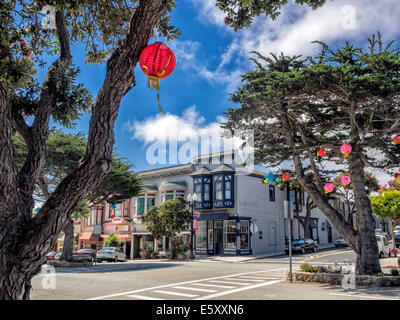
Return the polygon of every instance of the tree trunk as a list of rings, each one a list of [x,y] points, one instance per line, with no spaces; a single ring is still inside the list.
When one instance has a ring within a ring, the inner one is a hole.
[[[64,231],[64,241],[62,253],[60,260],[72,261],[73,252],[74,240],[74,221],[72,217],[69,217],[63,231]]]
[[[364,176],[364,170],[359,151],[357,146],[349,157],[349,163],[350,175],[352,183],[356,208],[358,223],[358,229],[357,229],[361,244],[360,249],[357,253],[356,274],[375,274],[381,272],[378,249],[375,233],[374,220],[372,214],[372,208],[366,190]]]
[[[31,156],[24,165],[24,169],[18,173],[12,142],[12,132],[13,126],[10,105],[5,91],[0,82],[0,145],[2,149],[0,155],[0,299],[9,300],[29,299],[32,278],[38,273],[45,261],[45,255],[56,245],[58,236],[75,206],[93,191],[111,169],[112,152],[114,144],[114,125],[122,99],[135,84],[134,69],[139,59],[140,54],[154,33],[154,28],[159,25],[162,17],[167,13],[168,1],[164,0],[139,1],[132,18],[129,31],[124,42],[113,53],[107,63],[105,80],[93,104],[86,153],[79,166],[60,183],[36,215],[32,218],[33,200],[33,186],[43,166],[45,146],[48,132],[48,121],[53,106],[51,96],[46,96],[51,90],[43,90],[38,111],[32,129],[23,127],[27,137],[33,136],[40,154],[30,152]],[[61,13],[56,11],[56,24],[59,41],[66,41],[68,36],[59,32],[67,30]],[[61,43],[61,59],[65,52]],[[34,143],[30,144],[33,151]],[[52,64],[53,73],[55,68]]]

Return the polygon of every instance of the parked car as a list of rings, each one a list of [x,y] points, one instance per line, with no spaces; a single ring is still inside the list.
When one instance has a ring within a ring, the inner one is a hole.
[[[96,258],[96,251],[92,249],[81,249],[79,250],[74,252],[73,255],[73,260],[78,261],[87,261],[94,262]]]
[[[396,248],[400,248],[400,233],[396,233],[395,236],[395,242]]]
[[[335,240],[335,247],[348,247],[348,246],[344,239],[340,237],[339,238]]]
[[[308,251],[310,251],[317,252],[318,244],[318,242],[312,239],[300,239],[292,242],[292,252],[300,252],[304,254],[305,253]],[[287,254],[289,253],[289,249],[287,248],[286,247],[285,251]]]
[[[51,252],[47,254],[46,257],[46,261],[53,260],[54,260],[57,253],[58,252]]]
[[[106,247],[98,251],[96,256],[98,262],[105,261],[112,261],[116,262],[121,261],[127,262],[127,257],[123,251],[119,248],[113,247]]]
[[[393,230],[394,234],[400,234],[400,226],[396,226]]]
[[[54,258],[55,260],[59,260],[62,254],[62,252],[58,252],[55,256]]]
[[[391,251],[390,244],[386,236],[382,235],[376,235],[376,238],[378,246],[379,254],[379,258],[390,257],[391,257]]]

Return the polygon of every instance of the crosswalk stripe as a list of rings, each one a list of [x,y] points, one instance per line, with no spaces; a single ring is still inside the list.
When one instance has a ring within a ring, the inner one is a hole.
[[[180,296],[189,297],[197,297],[198,295],[184,293],[168,291],[160,290],[153,290],[152,292],[160,293],[164,294]]]
[[[255,279],[266,280],[270,279],[270,277],[261,277],[245,276],[239,276],[239,278],[242,278],[247,280],[251,279]]]
[[[217,292],[219,291],[207,289],[194,288],[190,287],[177,286],[172,287],[178,289],[190,290],[194,291],[209,292]]]
[[[126,297],[136,298],[144,300],[165,300],[160,298],[155,298],[146,296],[138,295],[129,295]]]
[[[227,281],[213,280],[208,282],[217,283],[233,284],[242,285],[249,285],[252,283],[237,282]]]
[[[265,280],[264,278],[263,280],[257,279],[250,279],[246,278],[244,279],[240,278],[238,279],[226,279],[229,280],[236,280],[243,281],[241,280],[256,282],[264,282]]]
[[[226,288],[234,288],[236,287],[221,285],[207,284],[197,283],[193,283],[193,285],[202,286],[211,287]]]

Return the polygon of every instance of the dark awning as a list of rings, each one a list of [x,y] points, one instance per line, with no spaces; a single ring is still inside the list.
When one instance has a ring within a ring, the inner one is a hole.
[[[200,212],[198,219],[199,221],[216,220],[227,220],[228,218],[228,212],[202,212],[201,214]]]

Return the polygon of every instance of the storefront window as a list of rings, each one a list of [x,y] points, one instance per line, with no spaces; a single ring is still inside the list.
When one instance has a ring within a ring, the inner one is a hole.
[[[241,220],[240,223],[240,248],[243,249],[249,249],[249,222],[246,220]]]
[[[213,250],[213,221],[208,221],[208,250]]]
[[[198,232],[196,235],[196,248],[199,249],[206,249],[207,247],[207,221],[199,221],[198,224]]]
[[[126,202],[125,200],[124,207],[124,217],[129,217],[129,206],[130,202],[128,199]]]
[[[224,248],[227,249],[236,249],[236,221],[232,220],[227,220],[229,221],[224,221]]]
[[[137,215],[139,216],[143,215],[145,208],[145,198],[138,198],[137,201]]]
[[[167,194],[166,197],[166,201],[171,200],[174,198],[173,194]]]
[[[142,238],[142,250],[147,251],[154,251],[154,240],[153,236],[149,235],[144,235]]]

